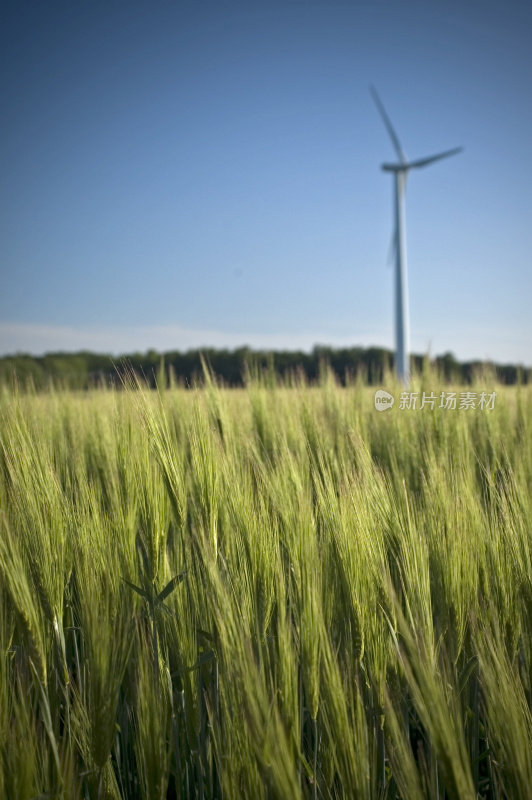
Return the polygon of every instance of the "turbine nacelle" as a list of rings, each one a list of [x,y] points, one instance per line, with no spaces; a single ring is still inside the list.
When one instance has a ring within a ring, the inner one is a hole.
[[[400,173],[398,172],[407,173],[410,167],[406,164],[396,164],[384,163],[381,165],[381,169],[386,172]]]

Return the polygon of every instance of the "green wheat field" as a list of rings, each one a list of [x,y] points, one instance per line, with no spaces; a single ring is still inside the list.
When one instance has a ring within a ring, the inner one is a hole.
[[[397,397],[393,410],[376,412],[373,389],[355,381],[342,388],[324,371],[319,385],[278,384],[271,375],[251,377],[243,390],[222,389],[208,374],[202,387],[147,390],[138,384],[78,393],[56,390],[39,393],[2,389],[0,402],[0,797],[9,800],[64,798],[165,800],[169,798],[243,800],[317,798],[460,798],[528,798],[532,790],[532,386],[496,387],[488,374],[467,390],[497,392],[494,409],[399,409],[399,389],[390,378],[384,386]],[[413,390],[450,390],[428,372],[415,378]]]

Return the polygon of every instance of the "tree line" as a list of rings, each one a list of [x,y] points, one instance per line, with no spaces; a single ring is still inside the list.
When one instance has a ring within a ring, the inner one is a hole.
[[[311,352],[297,351],[262,351],[243,347],[233,350],[208,348],[160,353],[154,350],[118,357],[84,351],[75,353],[59,352],[38,356],[18,354],[0,358],[0,385],[11,385],[15,382],[20,388],[32,387],[40,391],[52,385],[81,390],[103,385],[120,385],[126,376],[132,372],[151,386],[173,384],[190,387],[203,382],[206,368],[223,384],[232,387],[244,386],[250,376],[269,376],[286,382],[300,380],[312,383],[320,380],[325,370],[331,371],[339,382],[344,384],[359,377],[371,385],[381,384],[394,368],[394,353],[384,348],[374,347],[334,348],[316,345]],[[444,381],[461,384],[471,383],[480,372],[488,373],[499,382],[507,385],[532,382],[532,368],[511,364],[504,365],[478,361],[458,362],[451,352],[429,360],[426,356],[412,355],[412,371],[420,372],[430,365]]]

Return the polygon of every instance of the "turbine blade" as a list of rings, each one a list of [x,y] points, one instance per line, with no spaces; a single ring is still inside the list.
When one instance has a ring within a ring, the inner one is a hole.
[[[463,147],[457,147],[439,154],[421,159],[416,160],[408,163],[408,167],[417,168],[426,166],[439,160],[453,155],[463,151]]]
[[[370,91],[387,130],[392,141],[394,148],[401,163],[406,163],[407,159],[396,133],[387,114],[381,101],[374,87],[370,85]]]

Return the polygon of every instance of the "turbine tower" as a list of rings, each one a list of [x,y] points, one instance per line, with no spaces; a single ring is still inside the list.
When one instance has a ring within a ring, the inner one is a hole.
[[[398,378],[404,385],[408,385],[410,375],[409,358],[409,327],[405,216],[405,192],[407,175],[410,169],[424,167],[446,157],[459,153],[463,148],[459,147],[431,156],[413,161],[408,161],[385,109],[374,87],[369,88],[390,137],[399,161],[395,163],[385,163],[381,165],[383,171],[392,173],[394,178],[395,226],[392,244],[395,250],[395,328],[396,350],[396,370]]]

